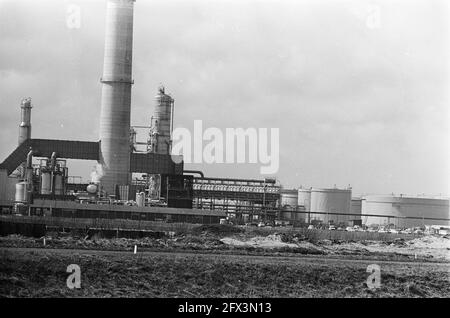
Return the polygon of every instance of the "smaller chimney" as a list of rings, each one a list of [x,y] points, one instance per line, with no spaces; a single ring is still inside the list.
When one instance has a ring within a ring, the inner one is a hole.
[[[27,98],[22,100],[21,105],[21,122],[19,126],[19,134],[18,143],[19,145],[25,141],[26,140],[31,138],[31,107],[32,109],[31,102],[31,98]]]

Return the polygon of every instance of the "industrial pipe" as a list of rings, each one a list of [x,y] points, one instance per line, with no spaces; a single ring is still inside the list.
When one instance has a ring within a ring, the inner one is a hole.
[[[32,149],[30,147],[30,150],[28,154],[27,155],[26,168],[32,168],[32,163],[33,153],[34,153]]]
[[[204,178],[204,173],[202,171],[198,170],[185,170],[184,169],[183,174],[187,173],[194,174],[198,174],[202,177],[200,178]]]
[[[30,147],[30,151],[27,155],[26,167],[25,172],[25,184],[26,182],[25,189],[25,200],[27,203],[31,203],[32,194],[33,190],[33,172],[32,165],[33,151]]]
[[[51,159],[50,157],[51,170],[54,171],[56,166],[56,162],[57,154],[56,152],[52,152]]]

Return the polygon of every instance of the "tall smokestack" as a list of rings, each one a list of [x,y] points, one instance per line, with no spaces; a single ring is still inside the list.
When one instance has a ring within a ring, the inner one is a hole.
[[[19,132],[18,143],[19,145],[26,140],[31,138],[31,107],[32,109],[31,102],[31,98],[27,98],[22,100],[21,105],[21,122],[19,126]]]
[[[103,75],[101,79],[102,88],[100,132],[100,162],[102,166],[103,174],[101,181],[104,190],[109,194],[114,194],[116,185],[127,185],[130,181],[130,121],[132,74],[133,15],[134,0],[107,0],[105,44]]]

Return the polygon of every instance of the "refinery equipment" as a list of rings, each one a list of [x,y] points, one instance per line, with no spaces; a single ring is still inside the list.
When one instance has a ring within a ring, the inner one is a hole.
[[[57,155],[55,151],[50,158],[41,159],[36,173],[39,179],[39,194],[44,195],[63,196],[66,192],[66,187],[68,176],[68,169],[66,166],[66,160],[57,159]]]
[[[86,188],[86,192],[90,194],[91,195],[99,196],[99,185],[97,183],[91,182]]]
[[[133,13],[134,0],[107,0],[104,57],[103,66],[99,141],[85,141],[34,139],[31,135],[31,99],[23,100],[21,106],[22,113],[19,135],[19,145],[0,165],[1,207],[8,206],[12,200],[8,201],[11,183],[17,188],[16,194],[17,202],[28,206],[30,214],[34,211],[45,211],[55,216],[70,215],[96,217],[100,215],[108,217],[136,217],[134,208],[146,213],[138,218],[157,219],[157,213],[173,219],[214,222],[230,214],[237,217],[262,216],[275,218],[278,210],[279,187],[274,180],[254,180],[207,178],[200,172],[200,177],[193,177],[190,171],[185,171],[182,156],[171,156],[174,104],[174,99],[165,92],[165,88],[161,86],[157,93],[154,111],[148,130],[148,138],[145,151],[138,151],[137,132],[130,122],[132,77]],[[70,182],[65,159],[98,161],[100,167],[98,177],[90,183]],[[30,148],[35,159],[40,161],[37,165],[26,159]],[[10,179],[14,175],[21,176],[13,184]]]
[[[157,201],[161,199],[161,174],[143,174],[139,177],[133,177],[132,184],[133,192],[139,193],[144,192],[147,199]]]
[[[26,159],[25,167],[22,171],[22,175],[20,179],[18,179],[18,183],[16,185],[15,202],[21,204],[25,204],[30,202],[33,189],[33,168],[32,166],[33,152],[34,151],[30,150],[27,156],[27,161]]]
[[[139,178],[133,178],[131,187],[134,193],[136,193],[136,201],[139,206],[162,206],[184,208],[192,209],[193,197],[193,191],[192,182],[193,176],[188,175],[150,174],[144,174]]]
[[[156,200],[160,198],[161,192],[161,175],[157,174],[151,174],[153,175],[148,175],[148,196],[150,200]]]
[[[21,121],[19,127],[19,134],[18,143],[19,145],[26,140],[30,139],[31,137],[31,109],[32,107],[31,102],[31,98],[27,98],[22,100],[21,105]]]
[[[36,139],[31,138],[31,99],[24,99],[21,104],[21,119],[19,131],[19,145],[0,165],[0,206],[7,207],[14,203],[14,199],[21,203],[30,205],[30,209],[43,209],[51,202],[40,199],[50,197],[54,200],[65,200],[124,204],[134,198],[131,178],[132,174],[183,175],[183,163],[181,155],[174,159],[169,153],[171,127],[167,128],[166,122],[171,120],[173,109],[165,115],[167,96],[160,88],[160,111],[154,118],[160,117],[162,123],[154,123],[154,130],[158,145],[164,145],[169,139],[169,148],[158,147],[158,151],[139,153],[130,146],[130,131],[132,144],[136,139],[130,126],[132,71],[133,11],[134,0],[107,0],[103,74],[101,78],[102,87],[100,129],[100,141],[83,141]],[[99,162],[101,173],[95,183],[69,183],[68,174],[65,159],[92,160]],[[34,158],[40,162],[35,168],[30,160],[26,160],[29,149],[33,149]],[[173,99],[169,98],[169,105],[173,108]],[[148,198],[154,196],[154,191],[150,191]],[[77,200],[84,197],[87,200]]]
[[[202,177],[193,177],[193,208],[210,210],[223,211],[233,218],[237,218],[239,221],[252,220],[256,220],[262,217],[270,219],[275,219],[279,211],[278,205],[280,186],[275,179],[254,180],[244,179],[216,178]]]
[[[138,207],[144,207],[145,205],[145,192],[137,192],[136,195],[136,203]]]
[[[162,154],[170,154],[172,143],[171,138],[173,127],[173,122],[174,100],[171,96],[165,93],[165,89],[162,85],[158,90],[158,94],[155,98],[156,102],[155,105],[154,114],[151,118],[151,123],[147,151]]]
[[[65,199],[68,171],[65,160],[57,159],[57,155],[54,151],[50,158],[40,159],[40,162],[37,166],[32,164],[33,156],[33,150],[30,150],[27,156],[25,167],[22,171],[22,177],[18,179],[15,191],[15,208],[16,212],[20,210],[23,205],[30,205],[35,198],[60,199]]]

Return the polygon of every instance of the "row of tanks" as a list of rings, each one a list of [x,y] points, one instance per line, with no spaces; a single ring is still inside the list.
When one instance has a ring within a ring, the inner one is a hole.
[[[360,220],[360,216],[356,216],[351,213],[352,195],[352,191],[350,187],[346,189],[340,189],[336,188],[310,188],[288,189],[281,189],[280,194],[280,205],[282,209],[282,218],[286,219],[311,223],[313,221],[324,223],[348,223],[349,221]]]
[[[54,153],[50,159],[40,159],[39,169],[37,174],[40,180],[40,186],[39,193],[42,195],[55,195],[60,196],[65,194],[65,186],[67,182],[67,174],[68,170],[66,166],[66,160],[60,160],[56,158],[56,153]]]
[[[15,187],[15,211],[21,211],[25,207],[32,202],[33,198],[50,198],[61,197],[66,194],[66,187],[68,176],[68,169],[66,165],[66,160],[58,159],[56,152],[53,152],[50,158],[43,158],[39,159],[39,164],[33,166],[33,150],[30,150],[27,156],[26,162],[20,167],[19,172],[20,176]]]
[[[342,225],[388,226],[398,228],[408,228],[425,225],[448,225],[448,217],[450,216],[449,199],[441,197],[419,197],[400,195],[368,195],[352,198],[352,191],[350,187],[346,189],[331,188],[327,189],[314,188],[282,189],[280,193],[280,206],[282,210],[281,215],[282,219],[290,220],[295,222],[316,223]]]

